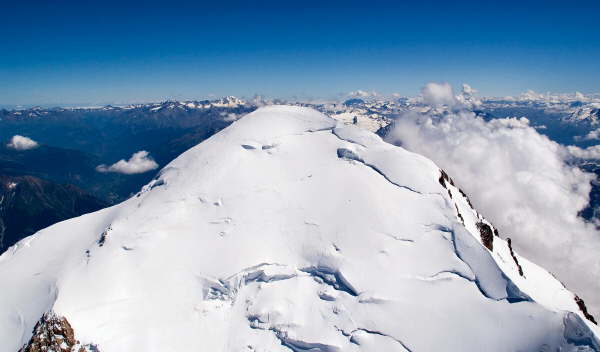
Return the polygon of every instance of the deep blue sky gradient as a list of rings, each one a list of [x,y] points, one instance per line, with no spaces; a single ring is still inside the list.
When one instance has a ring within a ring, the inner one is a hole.
[[[329,2],[211,2],[39,1],[2,1],[0,20],[0,104],[95,104],[152,101],[168,99],[198,99],[216,95],[251,96],[258,93],[274,97],[329,97],[356,89],[413,95],[428,81],[446,81],[456,85],[467,82],[484,95],[515,95],[528,89],[544,92],[600,92],[600,1],[529,1],[464,1],[459,3],[430,1],[408,2],[349,1]]]

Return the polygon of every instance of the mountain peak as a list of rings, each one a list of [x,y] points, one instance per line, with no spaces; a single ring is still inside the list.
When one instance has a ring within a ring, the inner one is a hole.
[[[256,110],[172,161],[141,192],[119,205],[55,225],[23,240],[0,257],[0,279],[6,287],[0,307],[0,339],[6,343],[0,349],[13,352],[29,342],[37,322],[50,311],[68,321],[76,339],[103,352],[138,350],[285,351],[416,351],[437,350],[466,351],[565,350],[585,346],[592,350],[600,350],[594,324],[586,320],[573,295],[548,273],[515,253],[492,225],[478,213],[452,179],[429,159],[386,143],[373,133],[342,124],[312,109],[288,106],[271,106]]]

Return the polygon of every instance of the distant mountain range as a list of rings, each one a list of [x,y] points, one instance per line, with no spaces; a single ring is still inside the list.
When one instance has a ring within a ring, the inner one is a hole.
[[[102,208],[123,200],[139,190],[141,186],[152,179],[154,172],[129,175],[114,173],[99,173],[96,168],[101,164],[110,164],[130,157],[133,153],[143,150],[147,151],[159,166],[163,166],[181,153],[219,131],[244,114],[257,108],[232,97],[213,101],[187,102],[171,102],[123,107],[112,107],[67,109],[61,108],[50,109],[34,108],[14,111],[0,110],[0,177],[2,190],[0,208],[0,253],[16,241],[56,222]],[[24,151],[8,147],[9,139],[16,134],[28,136],[40,145]]]
[[[60,187],[70,187],[77,196],[86,195],[95,199],[94,204],[114,204],[128,198],[154,177],[153,171],[137,174],[125,175],[113,172],[100,173],[95,169],[99,164],[110,165],[144,149],[161,168],[186,150],[210,137],[241,117],[269,101],[247,102],[234,97],[227,97],[222,99],[194,101],[169,101],[145,104],[78,108],[34,108],[18,110],[0,110],[0,174],[7,178],[29,176]],[[575,139],[595,128],[598,99],[592,98],[582,101],[569,97],[532,96],[515,99],[484,99],[476,103],[478,114],[486,119],[527,115],[533,127],[540,126],[540,132],[562,144],[591,145],[596,141]],[[417,98],[353,98],[345,101],[318,103],[292,103],[314,108],[336,119],[371,131],[383,133],[392,120],[409,111],[418,112],[431,111],[429,107]],[[15,150],[7,147],[8,140],[17,134],[26,136],[39,143],[39,147],[28,150]],[[593,203],[583,214],[588,218],[599,212],[600,204],[596,204],[598,197],[592,197]],[[37,196],[42,197],[48,187],[38,188]],[[600,185],[594,184],[593,194],[599,194]],[[73,216],[84,213],[83,209],[69,214]],[[67,214],[57,205],[57,214]],[[460,101],[474,101],[470,95]]]

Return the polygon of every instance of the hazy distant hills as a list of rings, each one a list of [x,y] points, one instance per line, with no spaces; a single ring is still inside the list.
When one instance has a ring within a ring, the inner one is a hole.
[[[58,182],[81,184],[91,184],[91,179],[98,176],[94,169],[100,162],[98,157],[81,151],[71,149],[59,148],[45,145],[29,150],[16,150],[6,147],[6,143],[0,144],[0,170],[4,173],[14,175],[26,174],[30,175],[54,180]]]
[[[94,155],[106,162],[124,157],[145,147],[149,152],[160,154],[163,145],[188,133],[196,134],[200,131],[220,130],[231,123],[237,116],[252,111],[254,107],[243,105],[203,105],[197,102],[163,102],[165,103],[123,107],[86,108],[82,109],[42,109],[36,108],[19,111],[0,110],[0,140],[5,140],[16,134],[25,135],[43,144],[83,151]],[[156,155],[159,163],[166,161],[159,158],[163,155]]]
[[[0,175],[0,253],[19,240],[57,222],[107,207],[107,203],[72,185],[55,183],[31,176],[12,176]]]
[[[226,127],[240,116],[256,108],[231,97],[209,102],[168,102],[135,106],[71,109],[46,109],[36,108],[12,111],[0,110],[0,232],[0,253],[18,240],[56,222],[99,209],[126,199],[154,177],[156,169],[136,174],[124,174],[117,172],[98,172],[97,166],[101,164],[110,165],[122,159],[126,160],[134,153],[145,150],[160,168],[186,150]],[[8,147],[9,141],[15,135],[24,135],[38,143],[35,148],[20,150]]]
[[[0,110],[0,141],[6,141],[16,134],[27,136],[40,143],[41,147],[19,152],[6,148],[6,142],[0,148],[0,171],[13,175],[32,175],[58,182],[72,183],[109,202],[119,201],[127,197],[152,177],[152,173],[126,176],[112,173],[98,173],[95,167],[100,164],[110,164],[129,157],[134,153],[144,149],[161,167],[184,151],[227,126],[239,116],[256,109],[231,97],[212,102],[168,102],[119,108],[115,107],[76,109],[42,109],[36,108],[18,111]]]

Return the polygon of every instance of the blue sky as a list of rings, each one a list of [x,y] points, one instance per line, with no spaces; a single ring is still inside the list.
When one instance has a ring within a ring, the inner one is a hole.
[[[329,97],[357,89],[413,95],[428,81],[446,81],[453,84],[468,83],[485,95],[514,95],[528,89],[544,92],[599,92],[600,72],[600,2],[518,2],[464,1],[459,4],[432,1],[406,2],[263,2],[255,4],[230,1],[223,4],[195,2],[163,1],[159,2],[63,1],[3,1],[0,19],[0,104],[43,104],[116,103],[172,99],[191,99],[226,95],[249,96],[260,94],[275,97]]]

